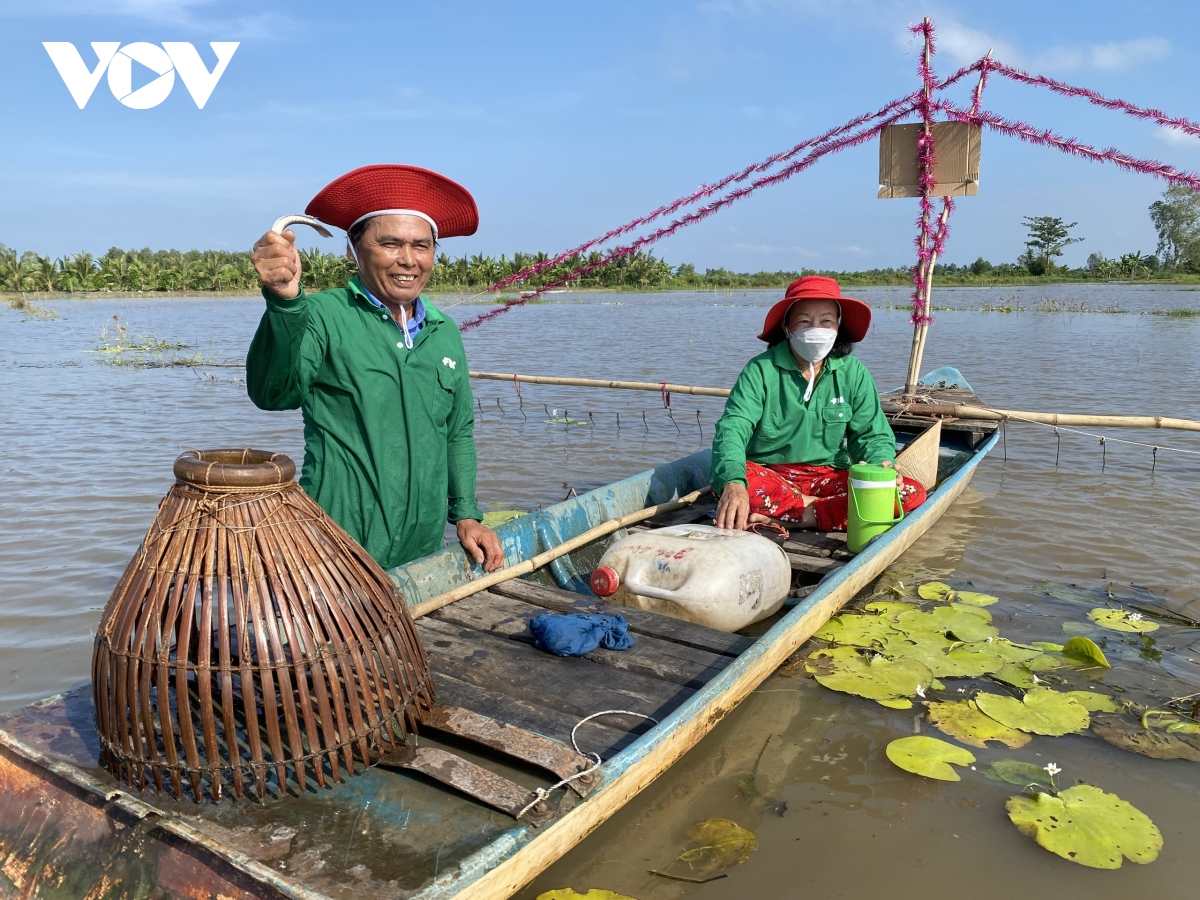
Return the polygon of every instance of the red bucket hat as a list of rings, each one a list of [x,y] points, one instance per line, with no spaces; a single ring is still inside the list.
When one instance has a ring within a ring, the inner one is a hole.
[[[826,299],[838,302],[841,308],[840,336],[853,344],[865,339],[871,321],[871,312],[869,306],[860,300],[842,295],[837,280],[821,276],[804,276],[792,282],[788,287],[784,297],[769,310],[759,339],[773,345],[786,340],[785,320],[792,305],[799,300],[816,299]]]
[[[477,230],[479,218],[474,198],[462,186],[435,172],[414,166],[384,164],[361,167],[338,178],[321,190],[306,207],[305,213],[326,223],[345,230],[369,215],[396,212],[421,213],[435,223],[436,236],[442,238],[471,235]]]

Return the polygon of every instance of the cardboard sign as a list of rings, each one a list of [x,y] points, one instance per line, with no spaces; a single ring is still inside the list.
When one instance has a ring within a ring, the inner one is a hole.
[[[930,196],[977,196],[981,151],[981,130],[978,126],[957,122],[939,122],[933,124],[934,155],[934,185]],[[879,199],[920,197],[918,141],[923,126],[919,123],[887,126],[880,135],[879,180]]]

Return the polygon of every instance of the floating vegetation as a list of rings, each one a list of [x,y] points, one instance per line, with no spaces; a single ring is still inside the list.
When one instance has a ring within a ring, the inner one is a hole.
[[[1137,660],[1160,664],[1163,656],[1147,633],[1163,627],[1139,613],[1095,604],[1120,602],[1113,585],[1093,590],[1047,582],[1041,587],[1048,596],[1089,609],[1088,622],[1065,622],[1062,628],[1073,636],[1061,644],[1049,641],[1015,642],[1001,636],[987,608],[998,599],[988,594],[960,591],[943,582],[922,583],[915,592],[926,604],[912,601],[899,581],[855,612],[834,617],[815,636],[834,645],[809,653],[804,668],[822,685],[905,710],[923,701],[929,724],[961,744],[985,750],[995,741],[1018,750],[1038,735],[1058,737],[1087,731],[1124,750],[1156,758],[1200,761],[1200,691],[1163,700],[1164,683],[1192,684],[1188,667],[1145,673]],[[1144,864],[1155,860],[1162,845],[1162,835],[1151,820],[1123,799],[1084,783],[1060,792],[1054,780],[1061,770],[1055,763],[1040,767],[1028,761],[1006,759],[980,766],[986,779],[1026,787],[1031,793],[1008,799],[1009,819],[1044,848],[1086,867],[1118,869],[1125,858]],[[962,780],[955,766],[974,766],[975,755],[961,746],[920,734],[892,741],[885,750],[889,761],[907,772],[943,781]],[[1005,686],[1017,696],[980,690],[978,685],[954,689],[965,697],[946,696],[942,679],[983,678]],[[1193,621],[1164,610],[1162,615],[1147,612],[1175,629],[1196,627]],[[1103,689],[1073,689],[1072,680],[1086,679],[1094,684],[1103,677]],[[1125,635],[1091,639],[1098,627]],[[1113,669],[1106,652],[1132,664]],[[1136,598],[1148,591],[1133,585]]]
[[[1007,726],[981,711],[975,702],[970,700],[943,702],[929,702],[928,707],[929,721],[941,731],[965,744],[986,750],[987,741],[998,741],[1013,749],[1017,749],[1030,742],[1031,736],[1023,731]]]
[[[1082,636],[1074,636],[1063,645],[1059,649],[1064,659],[1107,668],[1112,668],[1105,655],[1099,646],[1089,638]]]
[[[914,660],[904,659],[890,660],[878,654],[867,660],[851,647],[836,647],[818,651],[810,656],[806,662],[806,670],[815,677],[817,682],[830,689],[890,704],[895,708],[911,708],[911,698],[924,695],[925,690],[932,687],[941,688],[927,667]]]
[[[529,514],[523,510],[509,509],[511,510],[497,510],[485,512],[481,523],[486,527],[493,529],[500,525],[520,517]]]
[[[1090,723],[1090,713],[1077,699],[1047,688],[1036,688],[1026,692],[1022,701],[1012,697],[983,693],[976,698],[977,705],[985,714],[1008,727],[1031,733],[1052,736],[1061,736],[1086,730]]]
[[[1035,839],[1040,846],[1070,861],[1093,868],[1120,869],[1124,858],[1143,864],[1155,861],[1163,845],[1162,833],[1145,814],[1121,798],[1084,783],[1055,794],[1038,791],[1029,796],[1021,795],[1010,798],[1006,806],[1010,820],[1025,834]]]
[[[728,819],[710,818],[695,822],[687,831],[687,839],[697,845],[685,851],[662,871],[651,870],[652,874],[677,880],[701,883],[724,877],[724,870],[746,862],[751,854],[758,846],[757,838],[753,832]],[[672,870],[680,864],[687,865],[687,876]]]
[[[987,778],[1029,788],[1041,787],[1053,790],[1053,776],[1049,775],[1049,769],[1024,761],[1008,759],[1001,759],[988,763],[980,772]]]
[[[1145,717],[1136,723],[1122,716],[1114,715],[1098,715],[1093,718],[1091,727],[1093,732],[1109,743],[1122,749],[1156,759],[1179,759],[1200,762],[1200,737],[1194,734],[1155,729],[1148,724]]]
[[[1159,624],[1147,619],[1140,613],[1114,609],[1097,608],[1088,613],[1088,618],[1103,628],[1113,631],[1131,633],[1147,633],[1155,631],[1160,628]]]
[[[894,740],[888,744],[885,751],[889,760],[898,767],[911,773],[943,781],[961,781],[960,775],[951,765],[967,766],[975,763],[975,757],[971,752],[936,738],[924,736],[914,736]]]
[[[569,888],[548,891],[538,895],[537,900],[636,900],[634,898],[608,890],[591,888],[585,893],[579,893]]]
[[[956,591],[947,584],[940,582],[928,582],[919,587],[918,594],[922,599],[949,602],[954,602],[958,601],[979,606],[988,606],[998,601],[999,597],[970,591]]]

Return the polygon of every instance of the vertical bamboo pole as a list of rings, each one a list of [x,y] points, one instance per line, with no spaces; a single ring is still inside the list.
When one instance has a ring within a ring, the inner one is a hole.
[[[915,394],[923,351],[927,325],[917,324],[914,329],[904,394],[911,395]],[[921,174],[921,194],[922,200],[921,251],[927,250],[928,230],[928,211],[929,189],[922,163]],[[918,296],[927,304],[931,287],[932,271],[932,263],[921,262],[919,266],[918,275],[920,283],[918,287]],[[932,122],[928,103],[931,98],[931,93],[929,81],[924,79],[923,90],[924,104],[922,108],[924,134],[926,142],[932,139]],[[926,71],[931,63],[932,50],[929,34],[930,21],[927,16],[924,20],[924,62]]]

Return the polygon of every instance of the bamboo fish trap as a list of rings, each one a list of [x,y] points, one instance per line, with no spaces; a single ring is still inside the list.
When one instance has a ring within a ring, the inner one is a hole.
[[[92,675],[103,764],[118,778],[138,788],[169,786],[175,795],[220,798],[227,787],[237,796],[287,791],[289,776],[299,789],[341,780],[341,765],[350,773],[405,738],[435,701],[431,676],[409,612],[384,572],[294,481],[295,465],[287,455],[250,450],[185,451],[174,463],[175,482],[103,611],[95,641]]]

